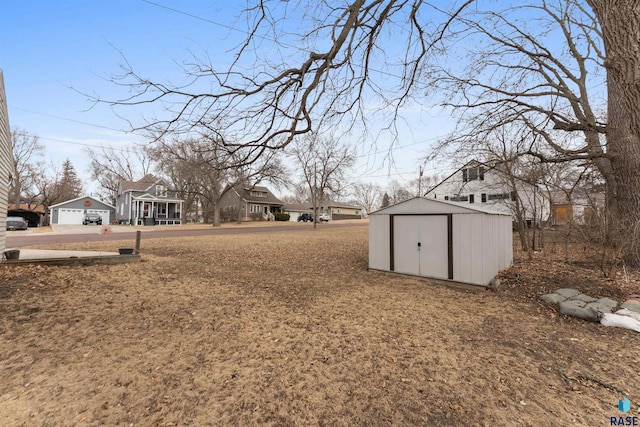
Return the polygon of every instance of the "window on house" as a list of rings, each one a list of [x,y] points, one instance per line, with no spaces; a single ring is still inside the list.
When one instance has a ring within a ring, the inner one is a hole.
[[[467,196],[454,196],[450,198],[450,201],[461,202],[465,202],[469,201],[469,197]]]
[[[251,206],[250,204],[250,213],[259,213],[261,212],[260,205],[256,205],[252,204]]]
[[[510,194],[511,201],[516,201],[516,192],[514,191],[513,190]]]
[[[266,197],[266,193],[265,193],[261,191],[253,191],[252,194],[253,196],[260,197]]]
[[[472,168],[468,169],[468,180],[471,181],[478,180],[478,168]]]
[[[488,200],[506,200],[510,199],[511,195],[511,193],[500,193],[496,194],[489,194],[488,196]]]
[[[338,214],[342,213],[342,209],[340,208],[338,208],[337,211]]]
[[[449,196],[444,196],[444,200],[448,200],[447,201],[449,200]]]
[[[482,203],[486,203],[487,201],[487,195],[486,193],[482,193],[481,196],[481,201]]]
[[[474,194],[470,194],[469,197],[469,203],[474,203]]]
[[[484,167],[472,167],[470,168],[466,168],[462,170],[463,180],[463,182],[465,182],[477,180],[484,180],[484,174],[485,172]]]
[[[157,185],[156,188],[156,196],[159,197],[166,197],[167,195],[167,189],[165,186],[161,185]]]
[[[359,210],[355,210],[355,215],[359,215]]]

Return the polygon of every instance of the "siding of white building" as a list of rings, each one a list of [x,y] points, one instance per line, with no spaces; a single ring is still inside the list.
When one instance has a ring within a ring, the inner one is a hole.
[[[470,162],[430,190],[426,196],[434,199],[457,202],[505,213],[515,215],[516,197],[518,197],[525,212],[525,220],[547,221],[550,214],[550,202],[541,189],[536,186],[515,178],[515,193],[513,187],[505,175],[499,171],[477,162]]]
[[[512,265],[513,259],[513,242],[511,222],[511,215],[482,209],[478,206],[471,206],[425,198],[415,198],[369,214],[369,268],[374,269],[478,285],[487,286],[500,271]]]
[[[12,150],[6,94],[2,70],[0,70],[0,253],[6,249],[6,222],[8,202],[8,193],[11,179],[13,159]]]

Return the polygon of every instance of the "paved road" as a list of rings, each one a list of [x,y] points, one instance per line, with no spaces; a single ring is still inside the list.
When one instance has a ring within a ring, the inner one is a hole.
[[[7,232],[6,243],[6,248],[17,248],[58,243],[86,242],[106,240],[110,241],[121,240],[136,240],[136,230],[127,231],[125,227],[119,227],[117,231],[104,236],[100,234],[98,228],[92,230],[86,227],[83,229],[69,228],[69,232],[61,231],[46,233],[33,233],[26,231]],[[281,225],[239,227],[235,226],[227,228],[223,227],[200,228],[194,229],[179,227],[172,229],[163,229],[159,230],[143,229],[141,240],[156,238],[174,238],[196,236],[223,235],[269,232],[293,232],[312,229],[312,224],[297,224],[289,225],[285,223]],[[355,222],[333,223],[318,224],[318,229],[366,226],[369,223]]]

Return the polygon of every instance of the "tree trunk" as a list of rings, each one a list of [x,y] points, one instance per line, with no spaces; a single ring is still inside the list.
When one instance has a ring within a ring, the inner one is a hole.
[[[608,237],[613,244],[622,247],[624,260],[629,265],[640,266],[640,240],[634,231],[640,221],[640,7],[637,0],[589,0],[600,23],[602,29],[606,56],[605,66],[607,71],[608,97],[608,115],[606,141],[607,151],[616,180],[607,180],[607,207],[610,220]]]
[[[216,200],[212,202],[213,210],[213,227],[221,226],[220,225],[221,221],[220,216],[220,211],[219,207],[218,200]]]

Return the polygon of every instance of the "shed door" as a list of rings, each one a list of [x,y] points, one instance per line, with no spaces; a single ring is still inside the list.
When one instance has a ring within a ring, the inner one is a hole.
[[[448,247],[448,234],[447,217],[443,215],[417,216],[403,216],[397,215],[394,219],[394,271],[401,273],[411,274],[445,279],[449,278]]]

